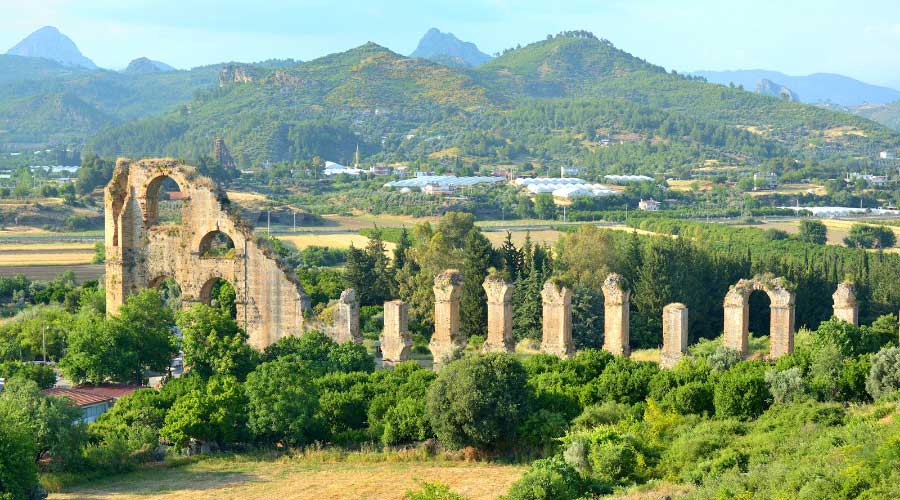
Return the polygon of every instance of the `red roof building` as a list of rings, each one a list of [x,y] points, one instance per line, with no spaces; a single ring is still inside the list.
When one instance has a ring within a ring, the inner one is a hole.
[[[104,384],[96,386],[83,386],[72,388],[60,388],[56,387],[44,390],[43,393],[47,395],[68,398],[83,411],[82,421],[86,423],[94,422],[102,414],[112,407],[117,400],[132,393],[141,387],[136,385],[125,385]]]

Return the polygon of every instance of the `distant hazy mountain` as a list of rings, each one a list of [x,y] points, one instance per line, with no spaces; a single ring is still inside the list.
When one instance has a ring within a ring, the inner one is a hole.
[[[431,28],[421,39],[416,49],[410,57],[419,57],[452,67],[475,67],[489,61],[492,57],[480,51],[475,44],[459,40],[451,33],[443,33],[435,28]]]
[[[798,95],[789,88],[783,85],[774,82],[768,79],[761,79],[756,86],[756,92],[760,94],[768,95],[790,101],[794,101],[797,102],[801,100]]]
[[[95,70],[97,66],[88,58],[83,56],[73,41],[54,27],[46,26],[34,32],[10,49],[6,54],[30,57],[35,57],[49,59],[70,66],[77,66]]]
[[[881,104],[900,100],[900,91],[859,81],[852,78],[836,74],[818,73],[806,76],[791,76],[779,72],[763,70],[738,70],[736,71],[699,71],[692,73],[706,78],[709,82],[727,85],[732,82],[736,85],[741,85],[746,89],[755,89],[761,80],[766,79],[793,90],[804,103],[815,103],[830,102],[843,106],[855,106],[865,104]]]
[[[124,71],[127,74],[143,74],[163,72],[173,71],[176,69],[165,63],[149,59],[145,57],[143,57],[132,60]]]

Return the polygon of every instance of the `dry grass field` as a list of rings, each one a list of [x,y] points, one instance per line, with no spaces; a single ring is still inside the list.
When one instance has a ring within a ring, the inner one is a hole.
[[[7,244],[0,244],[0,267],[13,266],[46,265],[61,266],[83,264],[89,264],[94,253],[93,243],[49,243]]]
[[[326,233],[322,234],[307,234],[279,235],[278,239],[292,244],[298,249],[302,249],[311,246],[320,246],[338,248],[348,248],[352,245],[358,248],[364,248],[368,243],[369,239],[365,236],[358,234],[345,233],[331,234]],[[397,246],[393,243],[389,242],[385,242],[385,246],[387,250],[391,251]]]
[[[452,462],[326,462],[304,458],[282,458],[273,460],[230,458],[213,458],[180,467],[142,471],[76,487],[70,490],[49,495],[52,500],[132,500],[149,498],[164,500],[402,500],[407,491],[417,489],[422,482],[442,482],[453,490],[474,500],[490,500],[506,493],[510,485],[519,478],[525,468],[521,466],[482,463]]]
[[[510,231],[513,243],[517,246],[520,246],[525,242],[526,236],[530,234],[532,242],[536,244],[545,244],[553,246],[559,238],[562,233],[556,230],[536,230],[532,232],[517,230]],[[483,233],[491,243],[496,247],[502,245],[506,238],[507,231],[487,231]]]
[[[852,220],[830,219],[818,219],[827,227],[827,245],[844,245],[843,240],[847,236],[852,225],[867,222],[860,220]],[[799,227],[800,221],[771,221],[761,224],[756,224],[744,227],[752,227],[760,229],[779,229],[787,232],[790,234],[795,234],[799,232]],[[893,230],[899,241],[900,239],[900,227],[885,226]],[[889,249],[893,252],[900,251],[900,249]]]

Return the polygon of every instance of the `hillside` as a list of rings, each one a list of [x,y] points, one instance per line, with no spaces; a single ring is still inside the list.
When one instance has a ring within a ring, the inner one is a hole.
[[[852,112],[858,115],[877,122],[895,130],[900,130],[900,100],[895,102],[878,105],[867,105],[851,108]]]
[[[794,76],[775,71],[759,70],[738,70],[734,71],[698,71],[691,74],[703,77],[712,83],[741,85],[748,90],[755,89],[759,82],[764,79],[789,88],[798,94],[802,102],[815,104],[828,102],[842,106],[855,106],[865,104],[883,104],[900,99],[900,91],[891,88],[870,84],[842,75],[826,73],[819,73],[802,76]]]

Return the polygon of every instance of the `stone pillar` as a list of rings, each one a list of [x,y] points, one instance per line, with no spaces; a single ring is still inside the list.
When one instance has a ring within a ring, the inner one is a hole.
[[[354,289],[345,289],[341,294],[340,298],[335,305],[334,314],[334,340],[339,343],[351,341],[357,343],[362,343],[362,338],[359,327],[359,303]]]
[[[601,289],[604,295],[605,312],[604,319],[604,340],[603,349],[617,356],[630,356],[629,304],[630,294],[624,277],[614,273],[608,276]]]
[[[749,317],[749,305],[747,300],[750,292],[736,286],[732,286],[725,298],[724,305],[724,323],[723,346],[746,355],[748,351]]]
[[[466,348],[466,339],[459,333],[459,317],[460,295],[462,287],[462,277],[459,271],[450,269],[443,271],[435,277],[433,289],[435,297],[434,322],[434,332],[429,347],[433,356],[435,369],[439,369],[445,359],[451,355],[455,349]]]
[[[515,342],[512,332],[512,297],[513,285],[498,276],[488,276],[483,284],[487,299],[487,338],[482,348],[483,352],[513,352],[515,348]]]
[[[400,299],[384,303],[384,326],[381,339],[382,362],[384,366],[391,366],[399,362],[408,360],[413,341],[408,331],[408,304]]]
[[[770,329],[770,348],[769,359],[776,359],[786,354],[792,353],[794,348],[795,293],[779,287],[769,292],[771,303],[770,314],[771,318]]]
[[[663,345],[660,357],[660,366],[663,368],[671,368],[687,353],[688,343],[688,309],[683,303],[673,303],[666,305],[663,309],[663,319],[662,323],[663,333]]]
[[[572,316],[571,307],[572,291],[566,287],[560,287],[549,279],[544,285],[541,293],[543,306],[542,325],[542,337],[541,352],[562,357],[569,357],[575,353],[574,343],[572,337]]]
[[[833,295],[834,309],[834,316],[838,319],[842,320],[854,325],[858,325],[858,305],[856,299],[854,284],[847,282],[839,284]]]

